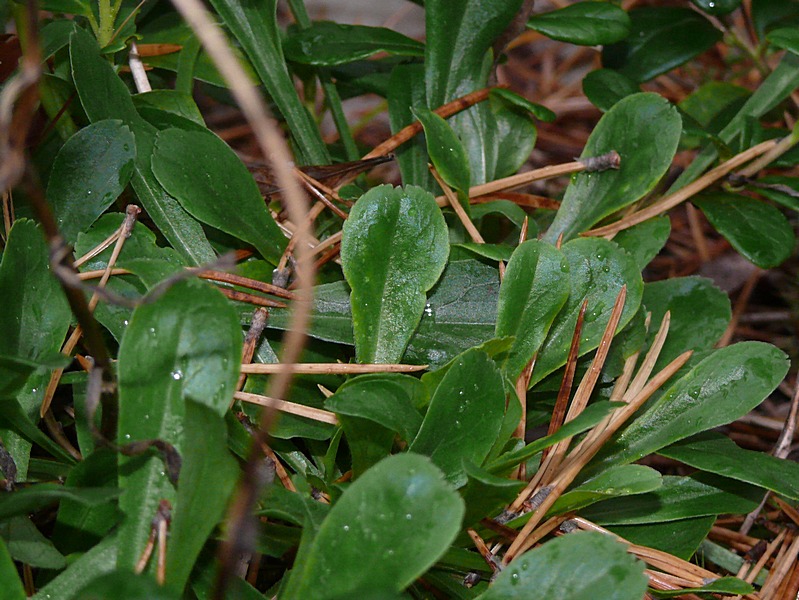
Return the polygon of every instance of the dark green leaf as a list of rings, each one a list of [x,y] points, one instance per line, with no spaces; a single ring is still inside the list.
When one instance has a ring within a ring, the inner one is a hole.
[[[191,95],[173,90],[155,90],[138,94],[133,97],[133,102],[137,109],[148,108],[155,108],[184,118],[200,126],[204,127],[204,120],[198,108]]]
[[[521,555],[502,570],[487,592],[480,596],[480,600],[525,600],[533,597],[546,598],[550,600],[593,600],[599,598],[606,600],[640,600],[646,590],[648,579],[644,573],[645,565],[628,553],[625,546],[608,536],[594,532],[578,532],[548,542],[541,547]]]
[[[281,33],[278,27],[276,14],[277,0],[269,0],[243,3],[237,0],[211,0],[212,6],[241,45],[270,96],[287,122],[297,150],[300,164],[328,164],[330,159],[318,128],[298,96],[285,62],[281,45]]]
[[[210,132],[188,131],[172,128],[157,134],[152,162],[153,172],[166,191],[177,199],[186,210],[198,219],[255,246],[264,258],[275,264],[279,261],[287,242],[268,210],[249,171],[226,143]]]
[[[43,587],[32,597],[36,600],[71,600],[84,597],[79,594],[82,588],[91,580],[112,572],[116,569],[117,554],[116,535],[112,534],[105,538],[98,544],[69,565],[65,570]]]
[[[56,157],[49,181],[47,197],[52,206],[61,233],[69,242],[74,242],[78,233],[86,230],[116,199],[124,189],[132,176],[135,154],[135,140],[129,128],[119,120],[105,120],[96,122],[81,130],[67,141]]]
[[[581,515],[599,524],[606,525],[657,523],[695,517],[730,513],[745,514],[756,508],[762,498],[763,493],[760,488],[728,479],[704,473],[687,477],[663,476],[663,486],[651,492],[630,497],[611,499],[582,510]]]
[[[25,600],[27,597],[24,587],[12,558],[4,541],[0,538],[0,579],[3,581],[5,598],[7,600]]]
[[[776,267],[792,255],[796,244],[796,238],[792,226],[778,209],[770,205],[746,196],[720,192],[706,195],[692,200],[703,212],[711,223],[731,244],[742,255],[756,265],[764,269]]]
[[[532,386],[566,362],[578,315],[583,301],[588,299],[579,351],[581,356],[597,347],[608,321],[617,297],[623,286],[627,286],[626,303],[616,331],[621,331],[638,311],[643,289],[641,274],[632,258],[612,242],[597,238],[580,238],[564,244],[561,249],[568,262],[571,287],[568,301],[555,319],[548,336],[539,353],[531,381]]]
[[[425,309],[425,294],[437,281],[445,266],[449,250],[446,224],[433,196],[420,188],[410,186],[404,189],[383,185],[369,191],[358,200],[351,210],[349,219],[344,224],[341,253],[343,271],[352,290],[353,326],[358,362],[398,363]]]
[[[771,31],[767,36],[767,41],[773,45],[787,50],[795,54],[799,54],[799,31],[797,31],[795,27],[787,27]]]
[[[556,113],[544,106],[530,101],[523,96],[506,88],[497,87],[491,89],[489,93],[491,99],[498,99],[510,106],[512,106],[528,112],[538,119],[545,122],[553,122],[556,118]]]
[[[658,590],[653,592],[654,598],[668,598],[677,597],[689,594],[697,594],[708,593],[728,595],[744,595],[754,593],[755,589],[752,585],[740,579],[728,576],[711,581],[699,587],[680,589],[682,590],[662,591]]]
[[[466,483],[466,475],[463,464],[465,460],[481,465],[497,438],[502,423],[505,410],[505,395],[501,373],[488,355],[473,348],[461,355],[448,370],[434,394],[418,435],[409,447],[411,451],[429,456],[433,462],[444,471],[448,480],[458,486]]]
[[[629,14],[631,21],[630,35],[625,41],[606,47],[603,52],[603,64],[608,67],[617,69],[624,75],[638,82],[645,82],[682,64],[712,47],[722,37],[722,33],[698,12],[683,7],[645,7],[631,10]]]
[[[669,332],[655,367],[656,372],[684,352],[690,350],[698,351],[711,349],[725,332],[731,317],[731,309],[729,297],[715,286],[710,280],[698,277],[681,277],[645,284],[642,303],[652,315],[652,324],[650,328],[652,335],[656,332],[666,311],[671,313]]]
[[[350,25],[326,21],[315,21],[307,28],[291,33],[283,44],[283,50],[288,61],[319,66],[334,66],[367,58],[379,52],[403,56],[422,56],[424,52],[424,45],[395,31],[382,27],[371,27],[359,25]]]
[[[711,432],[706,432],[662,449],[658,453],[698,469],[756,485],[775,492],[780,495],[794,500],[799,499],[799,464],[792,461],[780,459],[765,453],[742,449],[725,436]]]
[[[640,270],[644,269],[660,251],[667,241],[671,231],[671,224],[669,216],[663,216],[654,218],[619,232],[612,240],[634,258]]]
[[[769,187],[757,187],[753,188],[758,193],[773,201],[793,210],[799,211],[799,178],[775,175],[771,175],[757,179],[759,183],[765,184]]]
[[[566,302],[570,292],[569,267],[563,254],[552,245],[536,240],[529,240],[518,246],[507,266],[500,290],[496,328],[496,336],[516,336],[505,367],[509,376],[515,380],[541,347],[556,316]]]
[[[690,560],[702,541],[706,538],[716,519],[715,515],[697,517],[662,523],[649,523],[638,525],[625,525],[609,526],[608,529],[631,543],[652,548],[666,552],[684,560]]]
[[[63,569],[66,565],[65,557],[54,547],[52,542],[40,532],[27,516],[17,516],[0,523],[0,536],[7,544],[8,550],[14,560],[28,564],[32,567],[48,569]]]
[[[441,176],[445,183],[462,193],[468,195],[470,179],[469,163],[462,144],[455,133],[442,117],[423,107],[416,107],[412,112],[422,124],[424,128],[428,153],[434,166]]]
[[[586,157],[598,156],[616,150],[621,158],[620,168],[596,173],[580,173],[573,177],[555,219],[544,238],[553,244],[562,233],[565,240],[569,240],[607,216],[639,199],[651,190],[669,168],[681,135],[681,120],[676,109],[660,96],[652,93],[642,93],[626,97],[615,104],[601,119],[592,133],[581,156]]]
[[[660,473],[653,469],[642,465],[619,465],[605,470],[595,477],[581,484],[577,487],[563,494],[553,505],[548,514],[555,515],[577,510],[606,499],[640,494],[652,491],[662,486],[662,479]]]
[[[598,108],[604,112],[608,111],[618,102],[626,97],[641,92],[640,87],[636,82],[615,70],[609,69],[597,69],[587,74],[582,83],[583,91],[586,97]]]
[[[459,531],[464,511],[463,501],[443,479],[443,475],[427,458],[411,454],[401,454],[385,459],[352,484],[333,507],[319,530],[308,553],[295,567],[282,595],[286,599],[315,597],[320,600],[347,597],[380,597],[384,594],[398,593],[428,569],[444,552]]]
[[[465,461],[464,466],[469,481],[460,491],[466,505],[466,513],[463,523],[464,527],[475,526],[483,518],[496,516],[502,508],[514,501],[525,484],[516,479],[495,476],[489,472],[474,465],[469,461]]]
[[[157,583],[150,577],[140,575],[124,570],[105,573],[95,578],[78,592],[75,597],[84,600],[105,600],[112,598],[119,600],[176,600],[178,597],[170,593]]]
[[[785,355],[773,346],[758,342],[743,342],[719,349],[709,355],[675,383],[644,412],[603,448],[594,462],[594,466],[633,462],[691,435],[731,422],[747,413],[776,388],[786,374],[788,365]]]
[[[691,0],[693,4],[707,13],[713,15],[725,15],[737,9],[741,4],[741,0]]]
[[[454,248],[463,248],[474,254],[497,262],[510,260],[514,250],[512,246],[501,244],[488,244],[484,243],[466,242],[468,243],[454,244],[451,246]]]
[[[630,19],[625,11],[612,3],[593,1],[584,1],[550,12],[533,15],[527,22],[527,27],[553,39],[579,45],[589,46],[611,44],[625,39],[630,31]]]
[[[12,492],[3,493],[0,505],[0,521],[15,516],[29,514],[60,500],[67,498],[87,506],[95,506],[109,502],[119,495],[119,490],[112,488],[86,488],[72,489],[57,484],[41,483]]]
[[[242,340],[240,328],[234,311],[225,298],[206,284],[198,281],[185,281],[176,284],[154,302],[140,305],[134,312],[121,344],[119,354],[119,443],[158,439],[169,443],[181,454],[184,442],[185,399],[190,399],[205,405],[221,417],[228,409],[237,379]],[[120,486],[126,490],[120,500],[120,507],[127,517],[119,533],[120,566],[134,567],[149,535],[150,523],[162,498],[175,504],[175,493],[168,479],[163,458],[149,454],[120,458]]]
[[[762,38],[767,31],[779,27],[784,27],[799,24],[799,5],[795,1],[775,0],[753,0],[751,7],[752,20],[759,37]]]

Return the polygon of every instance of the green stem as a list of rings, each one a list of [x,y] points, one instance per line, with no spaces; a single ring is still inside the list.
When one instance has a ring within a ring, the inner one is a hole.
[[[99,0],[99,28],[97,36],[98,42],[102,49],[110,42],[114,32],[114,25],[116,14],[115,8],[119,6],[112,7],[111,0]]]

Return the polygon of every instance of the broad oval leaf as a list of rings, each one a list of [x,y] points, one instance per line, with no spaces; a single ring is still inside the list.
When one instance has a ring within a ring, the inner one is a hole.
[[[677,110],[658,94],[640,93],[625,98],[616,103],[600,120],[590,137],[581,156],[586,157],[598,156],[615,150],[621,157],[620,168],[596,173],[580,173],[573,177],[556,217],[545,238],[553,244],[562,233],[566,241],[589,228],[603,218],[639,199],[651,190],[669,168],[681,135],[681,120]]]
[[[615,70],[609,69],[596,69],[587,74],[583,80],[582,85],[584,94],[593,104],[603,112],[607,112],[618,102],[626,97],[641,92],[640,87],[636,82]]]
[[[135,154],[135,140],[130,128],[118,120],[104,120],[93,123],[82,129],[68,140],[57,154],[49,180],[47,199],[51,204],[60,231],[66,240],[74,243],[78,233],[86,231],[118,197],[127,185],[133,173]]]
[[[444,471],[448,480],[457,485],[465,484],[467,478],[464,466],[464,460],[481,465],[491,449],[499,433],[505,410],[505,394],[501,373],[492,359],[484,352],[474,349],[470,349],[455,359],[434,393],[418,434],[410,447],[410,451],[429,456],[433,462]]]
[[[234,309],[219,292],[202,282],[184,281],[176,284],[155,301],[142,304],[135,310],[122,340],[119,353],[119,404],[118,439],[120,444],[155,439],[169,442],[180,454],[184,439],[185,402],[189,399],[205,405],[221,418],[227,410],[236,384],[242,345],[241,331]],[[148,454],[136,457],[120,456],[120,487],[126,490],[120,500],[120,507],[127,517],[119,532],[119,565],[133,569],[147,539],[151,522],[160,500],[166,499],[175,504],[175,492],[166,475],[163,458]]]
[[[648,579],[644,572],[645,564],[627,552],[626,546],[609,536],[595,532],[577,532],[547,542],[541,547],[521,555],[501,571],[487,592],[480,596],[479,600],[526,600],[533,597],[551,600],[640,600],[646,591]]]
[[[152,160],[152,169],[159,182],[169,194],[175,197],[188,212],[201,221],[236,237],[256,247],[263,257],[274,264],[278,262],[287,243],[286,239],[270,214],[250,173],[228,145],[211,132],[189,131],[172,128],[162,131],[157,135]]]
[[[671,223],[668,216],[664,215],[649,220],[619,232],[612,240],[634,258],[640,270],[644,270],[647,265],[655,258],[668,240],[671,230]]]
[[[424,52],[424,44],[388,28],[345,24],[328,21],[315,21],[307,28],[291,33],[283,44],[283,50],[287,59],[297,63],[319,66],[332,66],[344,64],[367,58],[379,52],[402,56],[422,56]]]
[[[597,347],[609,319],[615,301],[623,286],[627,286],[626,302],[616,332],[621,331],[637,312],[642,297],[643,285],[640,271],[633,258],[612,242],[596,238],[580,238],[564,244],[561,249],[569,265],[570,293],[568,300],[555,319],[548,336],[538,355],[531,380],[531,386],[565,364],[580,309],[584,300],[588,300],[579,349],[580,355],[584,355]]]
[[[710,48],[721,39],[722,33],[697,11],[680,7],[646,7],[630,11],[631,26],[630,35],[623,42],[605,47],[603,53],[603,65],[618,70],[624,75],[638,82],[645,82],[680,65]]]
[[[464,194],[468,194],[470,182],[470,173],[468,159],[460,140],[453,130],[442,117],[423,107],[418,107],[413,110],[414,114],[423,125],[428,153],[433,164],[443,180],[450,186]]]
[[[550,244],[536,240],[529,240],[518,246],[508,263],[500,290],[495,336],[516,336],[506,364],[506,370],[514,381],[540,348],[556,316],[567,300],[570,289],[568,262],[561,252]]]
[[[431,194],[417,187],[395,188],[389,185],[381,185],[364,194],[353,207],[343,229],[341,256],[344,274],[352,290],[351,301],[357,358],[361,362],[395,363],[400,360],[425,308],[426,292],[436,283],[445,266],[449,251],[447,228],[442,214]]]
[[[759,342],[742,342],[715,351],[700,362],[674,384],[605,446],[592,464],[596,468],[602,465],[628,463],[636,461],[667,446],[692,435],[733,421],[749,412],[777,387],[787,372],[788,362],[786,355],[774,346]]]
[[[316,598],[320,600],[350,597],[384,597],[378,594],[398,593],[423,573],[444,553],[459,531],[464,512],[464,502],[443,478],[443,474],[427,458],[413,454],[400,454],[385,459],[370,469],[347,489],[324,520],[304,560],[296,565],[283,595],[285,599]]]
[[[759,267],[766,269],[778,266],[793,254],[796,244],[796,236],[792,226],[781,212],[770,204],[741,195],[721,193],[707,195],[692,200],[702,211],[716,230],[723,235],[740,254]]]
[[[624,10],[610,3],[593,1],[583,1],[551,12],[533,15],[527,22],[527,27],[553,39],[574,44],[591,46],[615,43],[625,39],[630,31],[630,19]]]

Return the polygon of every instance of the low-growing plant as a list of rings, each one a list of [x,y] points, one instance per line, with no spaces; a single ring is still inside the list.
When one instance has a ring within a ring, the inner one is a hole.
[[[583,1],[547,11],[528,0],[426,0],[424,43],[387,28],[310,20],[302,0],[291,0],[280,19],[276,0],[210,0],[213,16],[197,1],[30,0],[0,5],[15,30],[0,47],[0,189],[3,193],[0,336],[0,577],[6,598],[493,598],[795,597],[797,590],[799,467],[787,457],[797,400],[775,455],[742,448],[723,429],[760,405],[784,381],[790,365],[784,351],[764,341],[730,341],[735,326],[729,296],[706,278],[691,276],[650,281],[642,275],[670,237],[670,210],[689,201],[744,259],[765,270],[790,259],[797,241],[789,218],[798,208],[796,89],[799,85],[799,3],[780,0],[695,0],[669,5]],[[508,47],[527,36],[598,48],[602,65],[582,77],[584,95],[603,113],[578,159],[524,171],[541,124],[558,115],[494,81]],[[367,152],[357,140],[342,101],[371,95],[381,98],[394,135]],[[695,64],[713,47],[727,60],[676,105],[647,83],[686,64]],[[206,118],[224,104],[240,105],[263,156],[235,150],[209,128]],[[569,175],[561,198],[530,194],[529,184]],[[401,186],[363,175],[394,155]],[[742,533],[719,527],[721,515],[747,516]],[[337,130],[333,144],[321,134],[326,113]]]

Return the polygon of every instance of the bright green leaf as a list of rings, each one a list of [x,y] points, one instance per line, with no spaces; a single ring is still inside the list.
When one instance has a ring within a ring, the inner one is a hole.
[[[351,297],[354,335],[359,362],[398,363],[425,310],[426,292],[436,283],[444,268],[449,250],[445,220],[432,195],[416,187],[399,188],[383,185],[369,191],[357,201],[344,225],[341,253],[343,271],[352,290]]]
[[[663,247],[668,239],[671,231],[671,223],[668,216],[659,216],[619,232],[613,239],[614,242],[633,257],[641,271],[654,259]]]
[[[528,20],[527,27],[553,39],[574,44],[590,46],[610,44],[624,40],[630,32],[630,19],[625,11],[612,3],[593,1],[583,1],[551,12],[535,14]]]
[[[642,465],[618,465],[605,470],[595,477],[581,484],[577,487],[563,494],[552,506],[548,514],[555,515],[577,510],[608,498],[629,496],[649,492],[658,488],[662,485],[662,479],[660,473],[653,469]]]
[[[417,107],[412,111],[424,128],[428,153],[434,166],[441,176],[445,183],[463,194],[468,194],[470,183],[469,163],[462,144],[455,133],[442,117],[423,107]]]

